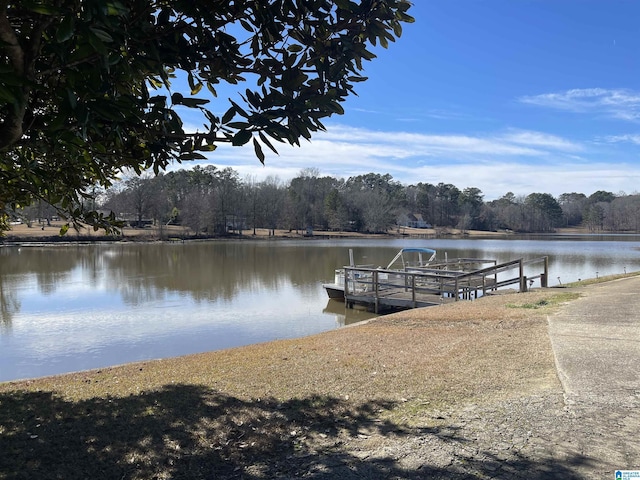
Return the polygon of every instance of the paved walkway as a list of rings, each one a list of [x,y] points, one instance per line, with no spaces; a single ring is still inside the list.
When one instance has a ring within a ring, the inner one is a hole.
[[[594,463],[608,466],[607,472],[617,469],[640,470],[640,276],[587,287],[588,294],[564,307],[560,313],[549,318],[549,331],[568,410],[576,419],[576,441],[580,448]],[[590,432],[581,440],[581,433]]]

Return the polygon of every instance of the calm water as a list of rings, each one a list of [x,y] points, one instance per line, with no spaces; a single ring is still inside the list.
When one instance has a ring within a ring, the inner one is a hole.
[[[182,244],[112,245],[0,248],[0,381],[40,376],[101,367],[129,362],[226,348],[283,338],[299,337],[336,328],[371,317],[368,313],[356,310],[345,310],[342,304],[327,299],[320,283],[332,279],[334,269],[348,263],[348,249],[353,248],[356,262],[385,266],[400,247],[427,246],[438,250],[439,258],[468,257],[496,259],[500,262],[521,258],[550,257],[550,285],[615,273],[640,270],[640,237],[620,236],[564,239],[490,240],[428,240],[204,242]]]

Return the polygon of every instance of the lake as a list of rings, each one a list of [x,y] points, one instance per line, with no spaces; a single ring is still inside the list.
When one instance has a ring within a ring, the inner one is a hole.
[[[640,236],[617,236],[543,237],[520,239],[334,240],[223,241],[149,244],[113,244],[54,246],[6,246],[0,248],[0,381],[28,378],[102,367],[136,361],[176,356],[286,338],[300,337],[341,327],[374,316],[362,310],[345,310],[341,303],[328,300],[320,283],[333,279],[333,271],[349,262],[348,249],[353,249],[356,263],[385,266],[401,247],[424,246],[438,249],[438,258],[470,257],[495,259],[499,262],[550,256],[550,286],[593,277],[640,270]]]

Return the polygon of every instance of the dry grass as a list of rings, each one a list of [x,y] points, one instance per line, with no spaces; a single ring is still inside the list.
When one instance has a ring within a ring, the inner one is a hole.
[[[537,379],[547,378],[546,371],[552,366],[545,316],[556,303],[553,298],[569,299],[563,290],[549,290],[520,294],[489,296],[483,299],[403,312],[378,318],[365,324],[299,339],[285,340],[183,357],[147,362],[16,383],[0,384],[0,392],[17,389],[54,391],[66,399],[74,401],[100,396],[127,396],[177,383],[208,386],[246,400],[271,397],[281,400],[319,395],[327,395],[359,402],[379,398],[395,401],[417,397],[442,396],[443,391],[459,391],[457,396],[474,397],[492,391],[505,391],[523,382],[537,384]],[[513,381],[505,382],[505,369],[514,373]],[[526,379],[518,379],[523,369],[532,372]],[[540,308],[533,312],[526,307],[537,302]]]
[[[618,274],[596,277],[598,278],[592,278],[576,282],[572,282],[565,285],[567,287],[578,287],[592,285],[600,283],[603,283],[615,280],[632,277],[640,275],[640,272],[629,272],[631,273]]]
[[[60,230],[65,223],[62,221],[55,221],[48,225],[43,226],[35,223],[30,227],[25,224],[14,225],[6,234],[7,241],[19,241],[23,240],[38,241],[63,240],[74,241],[80,238],[84,240],[98,239],[102,240],[107,239],[119,240],[119,237],[106,237],[103,230],[94,231],[93,228],[85,227],[78,230],[70,229],[64,236],[60,237]],[[123,228],[123,239],[153,239],[162,237],[167,238],[174,236],[180,236],[190,234],[189,230],[183,227],[170,225],[162,227],[162,232],[157,228]]]
[[[315,455],[319,449],[338,449],[338,438],[363,432],[396,433],[420,424],[426,412],[558,388],[558,382],[547,332],[546,316],[562,301],[570,300],[566,290],[551,289],[523,294],[489,296],[479,300],[409,311],[383,317],[368,323],[300,339],[286,340],[222,351],[21,382],[0,384],[0,438],[6,443],[0,451],[0,478],[23,478],[17,471],[18,465],[28,465],[24,478],[78,478],[80,467],[82,476],[113,478],[201,478],[184,474],[186,468],[200,473],[215,470],[221,478],[234,478],[233,472],[254,469],[248,478],[273,478],[289,468],[291,455]],[[108,468],[110,475],[101,475],[99,468]]]
[[[102,230],[95,231],[90,227],[82,228],[77,231],[72,228],[63,238],[59,237],[60,228],[66,223],[62,221],[55,221],[43,227],[35,222],[30,228],[25,224],[13,225],[10,231],[6,232],[6,238],[10,241],[56,241],[62,239],[73,241],[78,239],[87,240],[109,240]],[[189,228],[175,225],[169,225],[161,227],[133,228],[127,227],[123,228],[123,238],[127,240],[154,240],[162,238],[185,237],[193,236],[193,232]],[[386,238],[394,236],[427,235],[436,235],[436,229],[421,229],[405,227],[395,230],[391,230],[386,234],[372,234],[352,232],[316,231],[314,236],[338,238]],[[247,238],[268,239],[274,233],[276,238],[303,238],[307,232],[303,230],[292,230],[276,229],[273,233],[270,229],[256,228],[254,237],[253,229],[243,230],[243,236]],[[457,236],[505,237],[503,232],[474,231],[467,231],[463,232],[457,229],[449,229],[446,235]],[[119,237],[110,237],[115,240],[119,240]]]

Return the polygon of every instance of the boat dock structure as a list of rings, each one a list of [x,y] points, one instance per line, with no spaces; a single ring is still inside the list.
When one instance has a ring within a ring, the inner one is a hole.
[[[499,264],[496,260],[476,259],[454,259],[441,262],[436,262],[423,266],[406,266],[402,269],[386,269],[363,266],[345,266],[340,280],[342,284],[324,285],[331,298],[343,298],[346,306],[353,309],[355,305],[363,305],[377,313],[390,310],[418,308],[463,300],[472,300],[500,289],[511,288],[523,293],[533,287],[536,282],[543,288],[548,286],[549,261],[547,256],[529,260],[519,259]],[[330,286],[336,287],[330,292]]]

